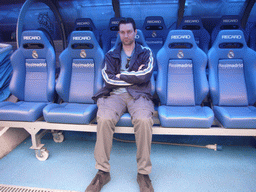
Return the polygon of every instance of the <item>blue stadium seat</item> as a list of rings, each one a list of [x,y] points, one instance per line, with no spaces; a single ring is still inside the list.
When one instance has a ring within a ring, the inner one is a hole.
[[[246,32],[241,26],[241,20],[239,16],[235,15],[223,15],[220,20],[220,21],[214,28],[211,34],[211,44],[212,46],[218,34],[221,30],[241,30],[243,31],[246,42],[248,42],[249,36]]]
[[[159,16],[150,16],[146,17],[143,25],[142,30],[144,36],[147,44],[151,49],[153,52],[155,56],[157,53],[162,47],[165,41],[168,34],[168,30],[165,24],[163,17]]]
[[[133,126],[132,123],[130,114],[127,112],[128,113],[124,113],[121,117],[118,123],[117,122],[117,126],[131,127]],[[145,47],[149,47],[148,46],[146,42],[143,34],[141,30],[137,29],[136,41],[140,44]],[[151,81],[151,94],[154,95],[155,93],[155,80],[153,75],[152,74]],[[118,34],[117,39],[113,48],[112,49],[118,45],[118,43],[120,43],[121,42],[120,37]]]
[[[78,18],[77,20],[76,18],[75,25],[75,31],[92,31],[94,34],[98,42],[99,44],[100,42],[100,33],[99,31],[95,26],[92,20],[93,19],[87,18]]]
[[[254,24],[254,25],[251,29],[249,33],[249,40],[250,38],[249,43],[249,47],[255,51],[256,51],[256,24]]]
[[[56,91],[63,101],[63,103],[59,104],[54,103],[49,105],[44,108],[43,113],[44,117],[47,122],[59,123],[88,124],[96,117],[97,106],[91,97],[102,87],[102,76],[100,72],[104,58],[104,54],[97,41],[92,31],[72,31],[68,47],[63,51],[59,57],[60,65],[60,74],[56,86]]]
[[[156,84],[156,90],[160,100],[160,105],[158,108],[159,119],[162,127],[194,127],[198,128],[205,127],[211,127],[214,119],[214,115],[212,109],[206,106],[201,106],[202,102],[209,92],[209,87],[206,75],[207,56],[197,45],[195,41],[194,36],[191,30],[171,30],[169,33],[165,43],[162,49],[160,49],[157,55],[158,73]]]
[[[109,25],[107,29],[102,32],[101,40],[102,42],[102,48],[104,53],[107,53],[115,44],[117,37],[119,29],[118,30],[118,25],[119,21],[123,18],[120,18],[114,17],[110,19]]]
[[[210,35],[208,31],[204,28],[202,21],[200,17],[192,16],[185,16],[180,24],[177,29],[190,30],[193,32],[195,40],[199,48],[200,48],[206,53],[208,52],[210,43]]]
[[[209,75],[210,93],[211,99],[212,97],[213,108],[216,118],[220,121],[223,126],[227,128],[256,128],[256,108],[253,106],[256,101],[256,52],[247,47],[243,32],[240,30],[224,30],[219,33],[213,46],[208,53]]]
[[[46,36],[42,31],[33,30],[31,31],[24,31],[22,34],[21,46],[15,51],[11,57],[11,62],[13,69],[13,75],[9,86],[11,93],[19,99],[18,103],[6,102],[0,102],[0,120],[27,121],[34,121],[43,115],[42,111],[45,106],[54,100],[55,92],[55,53],[53,48]]]

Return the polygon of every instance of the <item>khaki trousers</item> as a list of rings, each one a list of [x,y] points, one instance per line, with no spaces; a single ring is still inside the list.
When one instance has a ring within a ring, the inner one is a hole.
[[[122,115],[128,110],[131,116],[134,127],[135,136],[137,149],[137,153],[136,157],[137,161],[137,167],[138,173],[145,174],[150,174],[152,166],[150,158],[151,146],[152,138],[153,114],[154,110],[154,106],[152,101],[142,97],[136,100],[128,93],[123,93],[121,94],[113,94],[107,97],[99,98],[97,102],[98,107],[97,118],[97,139],[95,147],[94,155],[96,162],[96,169],[98,169],[106,172],[110,172],[110,164],[109,164],[111,148],[112,148],[113,136],[115,130],[115,126],[119,120]]]

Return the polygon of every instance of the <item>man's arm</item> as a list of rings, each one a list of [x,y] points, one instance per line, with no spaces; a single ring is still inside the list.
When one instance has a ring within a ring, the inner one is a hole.
[[[141,67],[138,68],[138,71],[142,70],[142,68],[146,65],[143,64],[139,66]],[[117,74],[116,77],[120,79],[121,74]]]
[[[154,61],[153,57],[152,52],[150,49],[145,47],[146,48],[143,48],[148,50],[144,53],[142,62],[139,68],[138,67],[138,71],[127,71],[123,72],[119,75],[120,74],[116,75],[122,80],[128,83],[135,84],[141,84],[150,81],[151,75],[152,77]]]
[[[102,70],[102,75],[104,80],[107,87],[111,87],[120,86],[120,87],[129,86],[133,84],[125,81],[120,79],[120,78],[116,76],[115,71],[115,66],[112,64],[114,63],[111,57],[107,54],[106,53],[105,61],[105,65],[103,69]]]

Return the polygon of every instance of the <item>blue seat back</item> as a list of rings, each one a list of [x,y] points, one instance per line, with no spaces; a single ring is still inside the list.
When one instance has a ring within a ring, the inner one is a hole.
[[[255,25],[251,28],[249,36],[250,40],[249,41],[249,47],[254,50],[256,51],[256,25],[254,24]]]
[[[210,43],[210,35],[208,31],[204,28],[201,18],[196,16],[187,16],[183,17],[182,21],[180,24],[177,29],[190,30],[193,32],[195,40],[199,48],[200,48],[206,53],[208,52]]]
[[[223,15],[220,20],[218,24],[216,25],[212,31],[211,36],[211,44],[213,45],[214,42],[218,34],[221,30],[239,30],[243,31],[246,43],[248,40],[248,35],[242,27],[241,24],[241,20],[239,16],[237,15]]]
[[[207,57],[205,53],[198,47],[195,41],[194,36],[191,30],[171,30],[168,35],[164,45],[159,51],[157,55],[158,71],[156,86],[157,93],[159,97],[161,105],[182,106],[189,106],[200,105],[208,93],[209,89],[205,70],[207,62]]]
[[[103,52],[98,43],[92,31],[73,31],[71,34],[69,44],[67,48],[62,52],[59,58],[60,64],[60,75],[57,82],[56,88],[57,92],[64,102],[87,103],[94,103],[92,97],[102,86],[102,77],[100,72],[104,57]]]
[[[55,89],[55,54],[54,49],[51,44],[49,40],[43,32],[38,30],[33,30],[29,31],[24,31],[22,34],[21,44],[19,48],[15,51],[11,57],[11,62],[13,69],[13,74],[12,79],[10,83],[10,90],[12,94],[16,96],[19,100],[24,101],[32,101],[49,102],[53,101],[54,97]]]
[[[159,16],[149,16],[147,17],[146,17],[143,25],[142,30],[143,33],[147,44],[152,50],[155,55],[156,55],[159,50],[160,50],[164,43],[168,34],[168,30],[165,24],[163,17]]]
[[[119,21],[123,18],[120,18],[114,17],[110,19],[109,25],[107,29],[103,31],[102,36],[102,48],[104,53],[105,53],[111,49],[115,44],[117,37],[119,29],[118,26]]]
[[[100,40],[100,33],[95,26],[92,20],[93,19],[87,18],[78,18],[77,20],[76,18],[75,25],[75,31],[92,31],[94,34],[99,44]]]
[[[249,48],[247,46],[244,34],[241,30],[224,30],[219,33],[212,47],[208,52],[209,76],[210,91],[212,100],[214,105],[229,106],[240,106],[253,105],[256,100],[256,71],[255,73],[256,65],[256,52]]]

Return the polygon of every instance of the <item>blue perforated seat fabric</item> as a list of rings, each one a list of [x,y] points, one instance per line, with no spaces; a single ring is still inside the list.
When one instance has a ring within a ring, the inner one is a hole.
[[[132,127],[133,125],[132,123],[130,114],[127,112],[123,114],[117,124],[117,126]],[[149,47],[148,46],[146,42],[143,34],[141,30],[137,29],[136,42],[137,42],[143,46],[145,47]],[[155,93],[155,80],[153,75],[152,74],[151,81],[151,94],[154,95]],[[113,48],[114,48],[118,45],[117,44],[121,42],[119,35],[118,34],[117,39]]]
[[[0,120],[29,121],[34,121],[43,115],[42,110],[49,102],[53,102],[55,94],[55,53],[53,48],[49,41],[43,32],[36,30],[31,31],[24,31],[22,34],[21,46],[15,51],[11,57],[11,62],[13,69],[13,75],[9,86],[11,93],[19,99],[19,102],[15,103],[7,102],[2,102],[0,105]]]
[[[209,68],[209,75],[210,93],[214,107],[213,108],[216,117],[225,128],[256,128],[256,112],[253,106],[256,100],[256,52],[247,47],[243,32],[240,30],[224,30],[219,33],[213,46],[208,52]]]
[[[190,30],[193,32],[195,40],[199,48],[200,48],[206,53],[207,53],[209,48],[210,42],[210,35],[208,31],[204,28],[202,21],[200,17],[192,16],[185,16],[180,24],[177,29]]]
[[[56,85],[56,91],[63,101],[61,104],[52,104],[45,107],[43,111],[44,117],[47,122],[62,123],[84,124],[88,124],[96,117],[97,107],[96,103],[92,100],[92,96],[102,87],[102,77],[100,72],[104,57],[103,52],[98,43],[92,31],[75,31],[71,33],[68,47],[62,52],[59,58],[61,71]]]
[[[207,56],[197,45],[194,39],[194,36],[191,30],[171,30],[169,33],[165,43],[162,49],[160,49],[157,55],[157,60],[159,69],[156,84],[156,88],[160,101],[160,106],[158,107],[158,111],[160,122],[163,127],[211,127],[214,119],[213,111],[208,106],[201,106],[202,102],[209,92],[209,87],[205,70],[207,62]]]
[[[216,25],[212,31],[211,36],[211,44],[212,46],[218,34],[221,30],[239,30],[243,31],[244,35],[245,41],[248,42],[249,36],[246,32],[242,27],[241,24],[241,20],[239,16],[237,15],[223,15],[220,20],[218,24]]]

